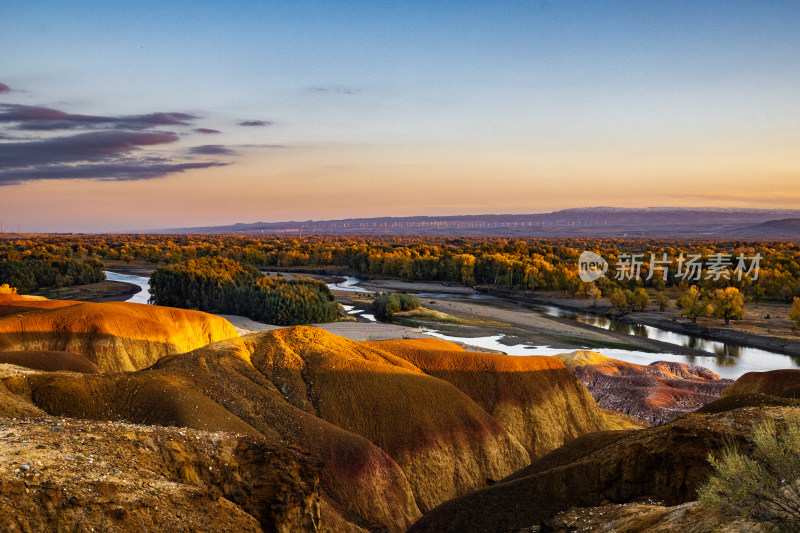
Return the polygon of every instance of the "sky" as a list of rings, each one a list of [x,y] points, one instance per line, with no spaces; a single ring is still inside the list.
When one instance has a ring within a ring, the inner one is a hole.
[[[148,1],[50,1],[0,2],[0,215],[6,230],[104,232],[254,222],[385,216],[547,212],[563,208],[597,206],[639,207],[654,206],[800,208],[800,2],[792,1],[429,1]]]

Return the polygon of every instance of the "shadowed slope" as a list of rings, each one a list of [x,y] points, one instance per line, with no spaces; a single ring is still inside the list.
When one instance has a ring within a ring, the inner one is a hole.
[[[390,352],[407,360],[428,374],[450,382],[466,394],[497,420],[524,445],[532,458],[539,457],[563,444],[576,436],[604,429],[603,416],[588,391],[561,362],[551,357],[539,356],[511,356],[464,351],[445,341],[431,342],[421,339],[412,341],[396,340],[372,342],[367,344]]]
[[[424,516],[410,529],[411,533],[433,532],[440,533],[516,532],[525,531],[548,520],[558,512],[575,507],[595,506],[610,502],[623,503],[646,497],[657,499],[670,506],[695,499],[698,486],[705,481],[709,469],[708,456],[730,441],[738,442],[744,452],[752,443],[752,426],[766,418],[781,419],[790,408],[746,408],[713,415],[688,415],[661,426],[635,431],[604,432],[578,438],[493,486],[470,493],[447,502]]]
[[[600,407],[614,410],[631,415],[652,424],[660,424],[697,409],[717,399],[724,388],[732,382],[705,368],[683,363],[659,361],[648,365],[640,365],[610,358],[595,352],[582,350],[553,356],[561,361],[585,384]]]
[[[52,308],[31,308],[28,312],[6,315],[0,319],[0,351],[62,351],[83,355],[101,371],[130,371],[148,367],[164,355],[186,352],[209,343],[237,336],[233,326],[220,317],[198,312],[139,304],[114,302],[116,303],[82,303]],[[38,305],[51,305],[51,300],[29,302]]]
[[[800,398],[800,370],[794,369],[786,369],[763,372],[749,372],[740,377],[729,387],[723,391],[722,397],[726,397],[743,394],[753,394],[760,393],[783,398]]]
[[[35,370],[46,371],[68,371],[93,374],[99,373],[98,368],[85,357],[81,355],[67,352],[45,351],[2,351],[0,354],[0,364],[11,364]]]

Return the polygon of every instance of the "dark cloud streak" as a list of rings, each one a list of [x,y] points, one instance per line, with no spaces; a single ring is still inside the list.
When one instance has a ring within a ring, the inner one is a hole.
[[[235,151],[225,147],[221,145],[203,145],[190,148],[188,152],[192,154],[213,155],[236,155]]]
[[[261,127],[273,125],[271,121],[255,120],[246,120],[244,121],[240,121],[237,125],[248,127]]]
[[[99,160],[119,155],[136,150],[141,146],[149,146],[174,142],[179,138],[173,134],[154,132],[109,131],[84,133],[71,136],[39,140],[31,142],[0,143],[0,171],[5,168],[13,168],[52,164]]]
[[[200,118],[193,115],[175,112],[161,112],[142,115],[122,116],[117,117],[74,114],[67,113],[59,110],[45,107],[8,104],[0,104],[0,123],[8,123],[15,124],[12,129],[34,131],[44,131],[85,129],[101,127],[107,127],[140,130],[166,126],[190,126],[193,120]]]
[[[0,186],[7,185],[17,185],[25,182],[38,180],[79,179],[94,179],[112,181],[129,181],[161,178],[172,174],[191,170],[226,166],[231,163],[213,162],[145,164],[140,164],[134,161],[111,164],[57,165],[36,168],[4,171],[0,169]]]
[[[16,185],[31,181],[84,179],[120,181],[154,179],[191,170],[226,166],[233,163],[215,160],[239,154],[234,148],[218,144],[212,144],[189,147],[163,148],[177,142],[188,133],[208,135],[221,134],[219,130],[194,126],[199,116],[177,112],[158,112],[150,114],[109,116],[68,113],[51,107],[0,103],[0,185]],[[257,127],[270,126],[271,122],[260,120],[241,120],[239,125]],[[13,92],[6,84],[0,84],[0,93]],[[193,127],[191,131],[181,131],[181,127]]]

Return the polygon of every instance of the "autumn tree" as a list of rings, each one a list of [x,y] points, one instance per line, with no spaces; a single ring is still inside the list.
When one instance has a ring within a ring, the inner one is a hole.
[[[733,287],[728,287],[724,289],[717,289],[713,292],[712,297],[713,315],[724,319],[726,326],[732,319],[737,320],[742,318],[745,313],[744,306],[744,300],[743,296],[737,288]]]
[[[669,307],[670,303],[670,298],[662,291],[657,292],[655,301],[660,311],[665,311]]]
[[[631,307],[637,308],[642,312],[650,303],[650,298],[648,294],[644,288],[638,286],[632,293],[632,298],[630,302]]]
[[[793,321],[794,325],[793,326],[795,329],[800,328],[800,298],[794,297],[793,303],[789,315],[789,319]]]
[[[633,296],[632,295],[631,291],[627,291],[619,289],[614,289],[609,296],[609,300],[612,306],[617,309],[622,313],[627,311],[630,305],[630,301],[629,296]]]
[[[595,283],[589,283],[585,288],[585,294],[588,298],[597,301],[602,295],[600,290]]]
[[[703,296],[699,289],[693,285],[688,290],[685,295],[679,298],[676,303],[677,307],[681,310],[681,314],[691,319],[692,322],[696,322],[698,317],[710,315],[714,309]]]

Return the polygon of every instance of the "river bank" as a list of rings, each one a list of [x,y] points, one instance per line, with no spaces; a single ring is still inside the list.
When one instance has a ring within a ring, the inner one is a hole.
[[[35,296],[41,296],[50,299],[69,300],[100,303],[105,302],[128,301],[143,289],[140,286],[133,283],[111,280],[107,280],[96,283],[66,287],[46,289],[30,293]]]
[[[778,317],[767,319],[756,317],[752,306],[744,320],[733,322],[727,326],[717,323],[721,319],[699,318],[697,323],[693,323],[688,319],[681,317],[677,309],[673,309],[663,312],[656,311],[634,312],[613,318],[614,320],[633,325],[645,325],[681,334],[699,337],[709,340],[765,350],[795,357],[800,357],[800,335],[793,339],[789,320]],[[604,317],[612,311],[610,305],[587,300],[554,296],[550,294],[524,294],[514,291],[491,290],[484,293],[513,300],[525,304],[552,306],[567,310],[593,314],[597,316]],[[764,305],[759,311],[766,317],[782,307],[773,305]],[[770,328],[781,329],[781,334],[775,334]],[[768,335],[763,332],[772,333]]]

